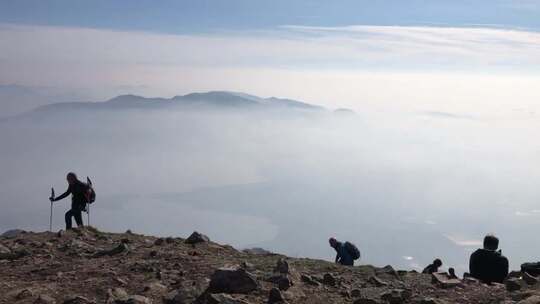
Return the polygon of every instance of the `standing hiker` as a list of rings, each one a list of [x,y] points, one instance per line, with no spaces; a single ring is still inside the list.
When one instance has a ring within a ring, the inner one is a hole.
[[[340,242],[336,240],[333,236],[329,241],[330,246],[335,249],[336,255],[335,262],[341,264],[341,265],[352,266],[354,265],[354,260],[359,259],[360,257],[360,253],[357,247],[353,244],[349,242]]]
[[[65,198],[70,194],[72,195],[72,200],[71,209],[65,213],[65,217],[66,229],[72,229],[72,217],[74,217],[78,227],[83,227],[82,212],[86,210],[86,205],[89,201],[88,197],[90,189],[89,185],[82,182],[78,179],[75,173],[71,172],[68,173],[66,178],[69,186],[65,193],[56,198],[52,197],[50,198],[51,202],[57,201],[61,200]]]

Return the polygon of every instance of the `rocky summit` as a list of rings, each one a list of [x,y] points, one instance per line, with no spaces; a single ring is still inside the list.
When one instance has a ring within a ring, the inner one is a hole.
[[[380,268],[367,265],[346,267],[322,260],[292,258],[263,251],[240,251],[230,246],[211,242],[207,236],[196,232],[189,239],[175,238],[160,238],[137,234],[130,231],[122,234],[100,232],[92,227],[70,231],[36,233],[20,231],[0,237],[0,303],[71,304],[109,303],[220,304],[279,303],[349,303],[353,304],[402,303],[434,304],[453,303],[540,303],[540,286],[538,278],[514,271],[504,284],[485,285],[472,278],[461,280],[442,274],[430,275],[409,271],[394,270],[391,266]]]

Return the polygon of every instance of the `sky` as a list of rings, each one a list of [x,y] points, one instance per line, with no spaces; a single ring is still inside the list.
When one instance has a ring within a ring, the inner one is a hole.
[[[1,0],[0,5],[0,85],[15,85],[53,88],[73,93],[78,99],[102,100],[124,93],[169,97],[196,91],[222,90],[241,91],[257,95],[294,98],[333,108],[346,107],[356,110],[369,109],[385,111],[442,111],[475,116],[489,108],[491,115],[514,106],[516,97],[520,97],[520,108],[534,108],[540,94],[536,84],[540,77],[540,0],[460,1],[279,1],[26,1]]]

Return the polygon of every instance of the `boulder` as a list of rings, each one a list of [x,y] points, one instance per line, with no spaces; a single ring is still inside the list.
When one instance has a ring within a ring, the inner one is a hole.
[[[240,267],[246,270],[247,271],[252,271],[256,269],[255,265],[246,261],[245,261],[241,263]]]
[[[320,283],[315,280],[310,276],[306,274],[302,274],[301,277],[301,281],[309,285],[316,286],[320,286]]]
[[[94,253],[97,249],[93,246],[81,240],[75,239],[71,239],[71,240],[60,247],[59,250],[64,251],[70,251],[80,253]]]
[[[0,245],[0,260],[14,260],[27,256],[31,255],[31,252],[29,251],[25,248],[19,248],[14,250],[10,250],[10,249],[4,246]]]
[[[167,287],[162,284],[158,282],[152,282],[154,283],[150,283],[144,286],[144,288],[143,292],[148,293],[164,293],[167,289]]]
[[[522,276],[522,272],[520,271],[510,271],[508,275],[507,274],[507,278],[520,278]]]
[[[37,299],[32,303],[35,304],[56,304],[56,300],[53,298],[47,295],[39,295]]]
[[[165,242],[166,241],[162,238],[159,238],[155,240],[154,245],[159,246],[163,245]]]
[[[225,294],[206,294],[204,300],[195,303],[200,304],[251,304],[249,303],[239,299],[237,299],[229,295]]]
[[[388,285],[390,284],[382,280],[376,276],[372,276],[368,278],[368,282],[377,287],[389,286]]]
[[[521,279],[517,278],[510,278],[505,281],[506,290],[510,292],[516,291],[521,289],[525,287],[526,283]]]
[[[381,295],[381,299],[386,302],[390,304],[398,304],[406,302],[411,296],[412,294],[409,290],[401,289],[394,289],[389,291],[382,294]]]
[[[196,231],[192,233],[185,241],[186,244],[190,244],[205,243],[210,241],[209,237]]]
[[[116,303],[116,301],[120,301],[127,300],[127,299],[129,296],[125,289],[121,288],[116,288],[112,289],[109,289],[107,292],[107,303]]]
[[[241,268],[236,269],[226,268],[220,268],[215,271],[212,275],[209,284],[208,291],[212,293],[248,293],[255,290],[259,288],[259,284],[256,278],[251,274]]]
[[[538,295],[534,295],[518,302],[518,304],[540,304],[540,296]]]
[[[130,295],[127,299],[123,300],[117,300],[113,303],[116,304],[152,304],[152,302],[150,299],[143,296],[137,295],[132,295],[131,297]]]
[[[32,290],[28,288],[27,288],[17,291],[16,292],[15,298],[18,300],[26,299],[34,296],[34,294]]]
[[[370,298],[361,298],[354,301],[353,304],[380,304],[381,302],[377,300]]]
[[[442,288],[450,288],[462,285],[462,284],[461,280],[453,278],[452,278],[446,273],[433,273],[432,276],[432,282]]]
[[[268,302],[268,304],[279,303],[283,303],[285,300],[282,295],[279,289],[275,288],[272,288],[269,293]]]
[[[0,255],[5,254],[10,254],[11,252],[11,251],[8,247],[1,244],[0,245]]]
[[[199,292],[196,289],[192,288],[182,288],[184,289],[180,289],[169,292],[168,294],[163,297],[163,303],[166,304],[190,304],[194,302],[199,296]]]
[[[293,283],[291,279],[286,275],[282,276],[281,277],[277,282],[279,290],[287,291],[289,288],[293,286]]]
[[[523,272],[522,277],[523,280],[529,285],[534,285],[538,283],[539,282],[538,278],[531,275],[526,272]]]
[[[323,277],[322,283],[325,285],[331,286],[335,286],[337,282],[336,283],[336,279],[332,274],[328,273],[325,273]]]
[[[477,279],[472,277],[465,277],[463,280],[464,283],[469,284],[478,284],[481,282]]]
[[[357,298],[361,297],[362,293],[360,289],[352,289],[350,293],[351,297]]]
[[[15,238],[21,235],[22,234],[26,233],[26,231],[19,229],[11,229],[13,230],[9,230],[1,234],[0,237],[7,238]]]
[[[414,303],[419,304],[446,304],[446,302],[440,299],[428,298],[421,298]]]
[[[113,256],[122,253],[128,252],[130,250],[129,249],[128,245],[122,242],[122,243],[111,249],[101,250],[95,253],[94,256],[94,257]]]
[[[273,254],[273,253],[265,249],[257,247],[253,248],[244,249],[243,252],[248,254],[259,255],[269,255]]]
[[[96,304],[96,302],[82,296],[72,296],[63,302],[63,304]]]
[[[274,272],[283,273],[281,274],[286,274],[290,273],[290,271],[288,262],[284,259],[279,259],[276,264],[275,269],[274,267]]]

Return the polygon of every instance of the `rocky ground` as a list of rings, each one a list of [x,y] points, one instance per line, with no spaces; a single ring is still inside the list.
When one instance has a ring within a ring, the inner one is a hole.
[[[230,246],[210,242],[204,235],[194,234],[187,239],[177,238],[159,238],[126,232],[122,234],[104,233],[91,228],[55,233],[36,233],[16,231],[0,238],[0,303],[73,303],[198,303],[202,304],[269,303],[347,303],[362,304],[385,303],[420,303],[424,304],[449,303],[540,303],[540,285],[536,278],[517,272],[512,273],[506,284],[488,286],[471,279],[453,280],[442,274],[434,276],[407,271],[396,271],[390,266],[379,268],[370,266],[344,267],[320,260],[291,258],[258,250],[252,251],[239,251]]]

